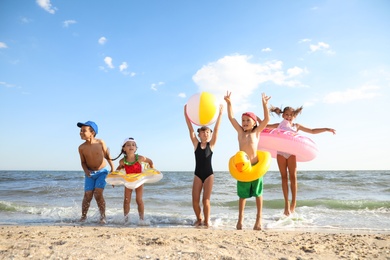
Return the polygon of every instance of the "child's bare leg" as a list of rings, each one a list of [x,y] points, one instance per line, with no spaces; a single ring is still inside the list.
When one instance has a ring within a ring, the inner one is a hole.
[[[261,196],[257,197],[256,196],[256,201],[257,211],[256,220],[255,224],[253,228],[255,230],[261,230],[262,228],[262,211],[263,197]]]
[[[98,206],[100,213],[100,224],[104,224],[106,223],[105,206],[105,202],[103,194],[104,189],[98,188],[96,188],[94,192],[94,196]]]
[[[196,217],[196,221],[194,222],[194,226],[200,226],[202,223],[201,211],[200,204],[200,195],[203,184],[199,177],[195,176],[194,178],[192,190],[192,203],[194,212]]]
[[[236,225],[236,229],[238,230],[242,230],[243,225],[244,211],[245,206],[246,202],[246,199],[244,198],[239,198],[239,213],[238,220]]]
[[[144,220],[144,211],[143,194],[143,185],[142,185],[136,189],[136,201],[138,208],[139,218],[140,220]]]
[[[82,203],[82,215],[80,219],[80,222],[84,222],[85,221],[87,217],[87,213],[89,209],[91,200],[92,200],[93,196],[93,191],[86,191],[84,194],[84,195]]]
[[[202,200],[203,204],[204,220],[204,225],[207,227],[211,226],[210,225],[210,216],[211,208],[210,201],[213,185],[214,179],[214,175],[210,175],[205,181],[203,185],[203,198]]]
[[[290,209],[288,197],[288,191],[289,193],[288,184],[287,165],[287,160],[281,155],[277,155],[277,160],[280,173],[281,174],[282,186],[283,195],[285,203],[284,210],[284,215],[289,216],[291,212],[290,213]]]
[[[131,200],[132,190],[125,187],[124,193],[124,197],[123,206],[125,222],[128,222],[130,209],[130,204]]]
[[[288,158],[287,163],[288,168],[289,172],[290,185],[292,196],[291,204],[289,209],[291,213],[295,212],[296,204],[297,190],[298,186],[297,181],[297,171],[296,156],[293,155]]]

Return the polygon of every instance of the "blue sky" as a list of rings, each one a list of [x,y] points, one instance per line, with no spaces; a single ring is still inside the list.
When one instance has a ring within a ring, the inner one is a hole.
[[[389,169],[390,123],[386,116],[390,91],[390,2],[386,0],[272,1],[234,1],[230,0],[202,1],[142,1],[124,0],[112,1],[0,0],[0,144],[0,170],[81,170],[77,147],[82,143],[76,122],[95,121],[99,127],[98,138],[104,139],[113,157],[119,154],[123,138],[133,137],[137,140],[140,154],[150,157],[158,169],[165,171],[192,171],[194,167],[194,156],[183,114],[183,108],[189,97],[201,91],[212,92],[224,106],[223,96],[227,90],[231,91],[234,114],[238,117],[247,109],[262,117],[261,92],[271,96],[270,104],[277,106],[305,106],[295,122],[311,128],[330,127],[337,129],[337,134],[326,133],[307,136],[317,143],[320,152],[313,161],[298,164],[298,170],[374,170]],[[227,118],[225,105],[219,137],[213,156],[214,170],[226,172],[229,158],[238,150],[237,135]],[[280,122],[280,118],[272,116],[271,123]],[[278,170],[274,159],[270,170]]]

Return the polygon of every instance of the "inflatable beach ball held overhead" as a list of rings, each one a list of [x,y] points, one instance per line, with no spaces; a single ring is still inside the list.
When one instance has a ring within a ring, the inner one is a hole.
[[[218,116],[219,106],[214,95],[210,93],[206,92],[202,92],[194,95],[190,97],[187,103],[186,112],[191,122],[197,125],[202,126],[207,126],[213,124],[216,120]]]

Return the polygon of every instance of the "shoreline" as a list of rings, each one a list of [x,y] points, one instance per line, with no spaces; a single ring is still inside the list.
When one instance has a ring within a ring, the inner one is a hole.
[[[9,223],[0,222],[0,230],[4,227],[60,227],[58,228],[67,227],[105,228],[120,229],[168,229],[166,230],[173,229],[183,230],[194,229],[198,229],[214,231],[218,230],[225,231],[239,231],[234,226],[230,227],[211,226],[207,227],[203,226],[196,227],[193,225],[184,225],[172,226],[158,225],[160,226],[151,225],[129,224],[131,225],[117,224],[112,224],[108,223],[104,224],[100,224],[97,222],[81,222],[77,221],[70,223],[35,223],[31,224]],[[281,227],[277,228],[273,227],[271,228],[263,226],[259,232],[290,232],[313,233],[355,234],[384,234],[390,235],[390,230],[384,229],[370,229],[366,228],[364,229],[344,228],[328,227],[330,228],[322,227]],[[246,226],[242,230],[253,231],[250,226]]]
[[[262,231],[226,229],[185,227],[126,227],[91,225],[0,225],[0,259],[19,259],[23,258],[38,259],[56,258],[77,259],[102,259],[107,257],[151,259],[269,259],[339,259],[343,258],[352,259],[364,258],[371,259],[389,259],[390,251],[390,232],[370,231],[317,229],[313,230],[298,230],[266,229]]]

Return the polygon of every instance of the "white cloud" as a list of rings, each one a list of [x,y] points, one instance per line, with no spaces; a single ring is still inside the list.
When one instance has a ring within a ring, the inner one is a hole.
[[[346,103],[351,102],[356,100],[371,99],[380,95],[380,93],[376,90],[381,89],[377,86],[373,85],[366,85],[359,88],[352,89],[348,89],[344,91],[338,91],[332,92],[325,96],[323,100],[326,103]]]
[[[67,20],[63,22],[63,27],[67,28],[68,26],[69,28],[69,25],[78,23],[74,20]]]
[[[21,23],[26,24],[30,23],[31,21],[32,23],[32,20],[26,17],[21,17],[20,19]]]
[[[8,48],[7,44],[3,42],[0,42],[0,49],[4,48]]]
[[[304,69],[300,68],[296,66],[295,67],[288,69],[287,70],[288,77],[294,77],[304,74],[308,73],[307,69],[306,68]]]
[[[129,67],[127,62],[122,62],[119,66],[118,68],[121,73],[126,76],[134,77],[136,74],[135,72],[131,72],[127,70],[128,68]],[[107,68],[110,69],[114,69],[115,67],[113,64],[113,60],[111,57],[107,56],[104,58],[104,62],[106,65],[106,67],[102,66],[99,66],[98,69],[105,72],[108,72]]]
[[[0,85],[3,85],[4,87],[11,88],[16,87],[14,85],[4,82],[0,82]]]
[[[56,12],[57,8],[53,8],[51,3],[50,0],[36,0],[36,3],[42,8],[46,11],[52,14],[54,14]]]
[[[186,98],[186,94],[184,93],[180,93],[177,95],[181,98]]]
[[[306,38],[301,40],[300,39],[299,43],[311,42],[311,39]]]
[[[112,58],[108,56],[104,58],[104,62],[106,63],[107,67],[108,67],[112,69],[114,68],[113,64],[112,63]]]
[[[128,66],[127,62],[121,62],[123,63],[119,66],[119,70],[122,72],[127,71],[125,70],[129,67]]]
[[[310,47],[310,53],[317,52],[317,51],[321,51],[328,54],[334,54],[336,53],[332,50],[331,49],[329,44],[323,42],[319,42],[316,44],[310,44],[309,49]]]
[[[273,50],[270,48],[264,48],[260,51],[263,52],[270,52]]]
[[[316,99],[311,99],[313,100],[306,101],[304,102],[303,107],[307,107],[305,108],[313,106],[319,101]]]
[[[107,42],[107,38],[105,37],[101,37],[100,39],[99,37],[98,43],[102,45],[103,45]]]
[[[287,74],[283,70],[283,61],[275,61],[267,62],[262,64],[250,62],[251,56],[235,54],[237,55],[226,56],[214,62],[209,63],[198,70],[192,78],[194,82],[198,85],[200,92],[207,91],[215,94],[217,98],[222,97],[226,94],[227,91],[232,92],[235,100],[235,104],[244,104],[249,96],[263,83],[268,82],[273,82],[274,84],[294,87],[303,85],[300,81],[295,79],[298,76],[306,72],[306,69],[295,67],[287,70]]]
[[[390,85],[390,72],[387,68],[383,68],[379,67],[381,68],[375,68],[367,69],[361,72],[360,75],[361,75],[367,79],[370,84],[374,84],[381,85],[389,87]]]
[[[155,91],[159,90],[157,88],[157,87],[165,84],[164,82],[163,82],[157,82],[159,83],[154,83],[151,85],[151,89]]]
[[[310,50],[313,52],[320,50],[329,49],[330,45],[329,47],[329,44],[323,42],[319,42],[317,45],[311,44],[310,46]]]
[[[119,65],[119,69],[122,74],[127,76],[128,74],[130,77],[134,77],[136,74],[135,72],[131,72],[127,70],[128,68],[128,63],[126,62],[122,62],[120,66]]]

